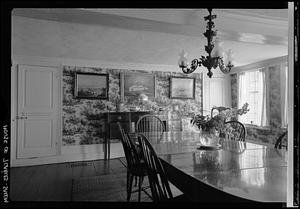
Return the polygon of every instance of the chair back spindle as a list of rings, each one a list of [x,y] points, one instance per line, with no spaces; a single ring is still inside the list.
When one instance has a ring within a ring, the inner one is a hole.
[[[275,145],[275,149],[276,148],[282,149],[280,148],[285,147],[287,150],[287,131],[286,131],[280,135],[276,141]]]
[[[149,181],[150,186],[152,194],[153,201],[162,201],[170,199],[174,198],[173,197],[169,184],[168,179],[163,167],[152,146],[145,136],[142,134],[138,134],[138,139],[139,143],[141,146],[142,150],[142,154],[146,164]]]
[[[226,121],[224,125],[224,132],[225,136],[227,135],[232,140],[241,141],[245,141],[246,135],[246,129],[244,125],[241,122],[237,121]]]
[[[136,130],[137,133],[141,133],[146,136],[147,139],[153,142],[158,143],[160,142],[163,136],[163,134],[166,130],[166,128],[164,124],[161,120],[161,119],[154,115],[144,115],[137,121]]]
[[[135,146],[128,135],[124,130],[118,122],[118,125],[122,136],[122,140],[121,140],[123,147],[125,156],[129,169],[134,169],[140,162],[140,160],[137,153]]]
[[[132,185],[134,176],[136,180],[137,183],[137,178],[139,179],[138,192],[138,200],[140,203],[141,197],[141,191],[144,191],[151,199],[151,196],[146,192],[145,187],[143,189],[142,186],[143,180],[146,175],[147,177],[147,173],[146,166],[141,156],[138,152],[137,147],[130,138],[128,133],[124,130],[120,124],[119,122],[118,125],[122,136],[121,140],[127,163],[127,201],[129,201],[131,196],[131,193],[136,191],[132,191]]]

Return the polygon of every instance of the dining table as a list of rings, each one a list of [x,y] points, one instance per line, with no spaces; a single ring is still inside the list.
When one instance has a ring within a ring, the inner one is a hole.
[[[250,203],[285,203],[287,196],[287,153],[285,149],[277,149],[272,146],[267,146],[246,141],[237,141],[220,138],[217,146],[204,146],[199,143],[201,134],[200,132],[180,131],[182,132],[165,132],[161,141],[151,141],[149,140],[160,159],[170,182],[185,194],[193,201],[218,204],[233,203],[247,204]]]

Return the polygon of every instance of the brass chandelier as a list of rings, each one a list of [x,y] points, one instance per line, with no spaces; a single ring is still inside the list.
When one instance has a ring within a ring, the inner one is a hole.
[[[190,68],[188,68],[188,64],[186,56],[186,54],[183,49],[182,51],[178,62],[179,67],[181,68],[184,73],[189,74],[193,72],[197,69],[197,67],[202,65],[208,69],[208,73],[207,74],[209,78],[211,78],[213,74],[211,70],[212,70],[212,68],[216,69],[218,67],[224,73],[229,73],[234,66],[232,62],[233,62],[232,51],[230,48],[227,53],[226,66],[225,65],[223,59],[224,55],[223,51],[221,47],[221,43],[218,38],[214,38],[217,34],[217,30],[212,30],[215,26],[213,21],[211,21],[217,17],[218,16],[210,14],[212,13],[212,9],[208,8],[209,15],[204,17],[204,20],[207,21],[206,31],[204,35],[207,39],[207,45],[205,46],[205,50],[208,54],[208,56],[201,56],[201,58],[192,60]]]

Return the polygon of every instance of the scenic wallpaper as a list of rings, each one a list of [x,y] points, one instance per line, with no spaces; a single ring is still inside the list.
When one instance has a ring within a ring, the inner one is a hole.
[[[182,118],[182,128],[185,130],[193,127],[190,125],[191,114],[202,112],[203,102],[202,74],[193,73],[188,75],[182,73],[172,72],[133,70],[125,70],[95,67],[63,66],[63,146],[94,144],[104,143],[105,131],[105,119],[103,113],[107,112],[139,110],[140,106],[137,96],[124,96],[122,110],[118,109],[121,99],[120,90],[121,78],[121,74],[128,74],[137,73],[155,77],[155,97],[149,97],[149,101],[143,105],[143,111],[163,112],[167,114],[180,115]],[[269,80],[270,90],[269,94],[270,104],[270,129],[252,126],[247,126],[247,134],[246,139],[258,140],[262,142],[267,142],[274,143],[278,137],[284,130],[276,128],[281,125],[280,104],[280,75],[279,66],[270,66]],[[108,74],[108,99],[83,99],[74,97],[75,77],[75,72],[87,73]],[[195,99],[170,99],[170,79],[172,76],[181,77],[188,77],[195,78]],[[231,89],[232,107],[237,107],[237,74],[231,74]]]
[[[182,73],[153,71],[152,72],[140,70],[126,70],[92,67],[63,66],[63,146],[74,145],[96,144],[104,142],[105,132],[105,120],[103,112],[113,112],[118,111],[118,106],[121,99],[120,91],[121,73],[125,75],[128,74],[137,73],[155,77],[155,97],[149,97],[149,101],[143,105],[143,111],[149,111],[171,113],[175,115],[179,114],[185,118],[182,123],[186,128],[190,127],[190,115],[196,112],[201,112],[202,108],[202,74],[195,73],[188,75]],[[74,97],[75,77],[75,72],[88,73],[93,73],[108,74],[109,79],[108,80],[108,99],[83,99]],[[195,99],[170,99],[170,76],[183,76],[195,78]],[[139,102],[137,96],[124,96],[123,106],[121,111],[129,111],[133,109],[139,108]]]

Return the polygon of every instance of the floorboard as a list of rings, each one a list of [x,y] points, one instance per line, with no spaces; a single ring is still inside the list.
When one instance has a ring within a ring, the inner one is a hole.
[[[41,165],[43,166],[39,166],[35,167],[33,166],[29,168],[33,170],[32,176],[28,176],[29,179],[22,189],[22,195],[19,195],[17,199],[19,201],[37,201],[38,198],[39,200],[39,187],[41,183],[41,182],[45,180],[46,175],[45,175],[47,168],[50,165]]]
[[[119,158],[121,159],[101,160],[91,161],[54,164],[37,166],[32,166],[15,168],[11,168],[10,189],[10,200],[14,202],[23,201],[49,201],[80,202],[126,202],[127,193],[126,192],[126,175],[127,171],[125,158]],[[144,202],[152,201],[146,194],[142,192],[141,199]],[[136,192],[131,195],[131,202],[136,202],[138,199],[138,193]],[[171,186],[175,196],[181,192],[175,187]],[[143,186],[148,186],[148,179],[144,178]],[[137,189],[137,187],[133,187],[133,191]],[[151,194],[150,188],[147,192]]]
[[[10,188],[13,188],[14,190],[12,193],[10,190],[10,199],[13,200],[18,200],[18,196],[21,195],[22,190],[25,186],[27,182],[28,182],[34,171],[34,169],[29,169],[32,167],[21,167],[19,168],[11,168],[10,173]]]
[[[47,168],[47,171],[45,176],[47,176],[47,181],[45,181],[41,182],[39,189],[39,196],[38,200],[41,201],[70,201],[71,199],[72,179],[72,169],[66,164],[56,164]]]
[[[39,172],[39,177],[38,182],[39,180],[38,186],[39,184],[37,194],[35,195],[35,199],[36,201],[51,200],[51,196],[52,196],[55,194],[56,188],[59,189],[60,185],[59,185],[55,182],[57,177],[58,172],[57,171],[57,165],[55,164],[53,165],[48,165],[43,167],[45,168],[41,168],[37,171]],[[47,177],[47,181],[43,180]]]
[[[110,161],[112,160],[106,161],[107,160],[102,160],[100,161],[93,161],[93,165],[95,169],[96,175],[103,175],[112,173],[112,171],[110,169]]]
[[[71,163],[70,166],[72,169],[72,178],[75,179],[81,177],[95,176],[96,175],[96,171],[93,162],[89,161],[90,162],[79,162]]]

